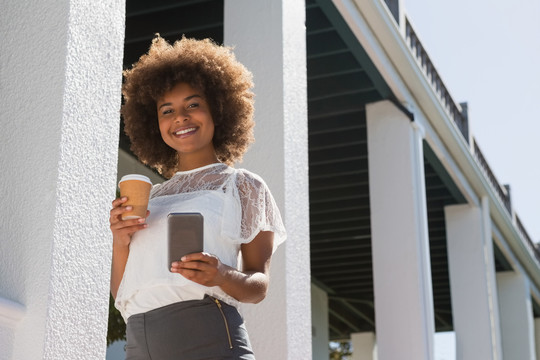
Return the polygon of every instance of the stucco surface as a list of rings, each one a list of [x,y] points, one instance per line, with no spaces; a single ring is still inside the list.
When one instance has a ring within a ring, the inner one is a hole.
[[[65,28],[67,23],[67,8],[52,9],[44,4],[33,4],[29,2],[4,2],[0,14],[0,26],[3,49],[0,53],[0,119],[3,135],[0,144],[1,164],[0,187],[2,194],[2,205],[0,209],[0,296],[26,305],[26,314],[16,330],[32,343],[19,350],[13,358],[26,359],[39,359],[42,353],[48,292],[52,227],[54,220],[55,194],[60,123],[56,119],[61,117],[65,36],[59,29]],[[10,330],[9,335],[0,337],[0,359],[11,359],[14,350],[15,330]],[[56,34],[53,42],[48,34]],[[31,47],[27,39],[32,39]],[[22,339],[18,342],[23,345]]]
[[[107,224],[109,207],[115,191],[125,4],[123,0],[92,2],[68,0],[52,2],[27,1],[21,2],[2,2],[0,29],[4,44],[0,57],[0,109],[0,119],[4,133],[0,146],[2,174],[0,180],[2,195],[0,243],[0,296],[26,306],[26,314],[16,328],[14,335],[0,337],[1,359],[85,359],[104,358],[110,264],[110,237]]]
[[[434,359],[433,336],[435,329],[427,221],[425,182],[422,147],[422,133],[417,125],[390,101],[385,100],[366,105],[368,151],[370,214],[375,310],[375,324],[377,331],[378,356],[382,359],[392,359],[398,352],[403,359]],[[399,303],[393,301],[395,294],[400,294]]]
[[[530,294],[530,280],[520,270],[512,271],[498,272],[496,276],[499,304],[502,346],[502,359],[535,359],[534,319]]]
[[[305,30],[305,2],[300,0],[280,1],[227,0],[225,4],[225,17],[224,38],[227,45],[234,46],[237,57],[254,75],[256,99],[255,122],[255,143],[239,166],[248,168],[262,176],[270,188],[282,213],[288,235],[287,240],[272,257],[270,288],[266,299],[261,304],[244,306],[244,314],[257,359],[311,359],[310,265],[309,258],[309,226],[307,116],[307,93],[306,72],[301,69],[306,69]]]

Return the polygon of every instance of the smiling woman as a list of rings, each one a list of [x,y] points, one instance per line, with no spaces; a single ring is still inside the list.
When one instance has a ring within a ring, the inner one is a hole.
[[[143,56],[125,75],[123,114],[126,134],[130,137],[133,151],[141,161],[155,168],[170,180],[152,187],[146,219],[122,220],[122,214],[130,209],[124,197],[114,200],[109,223],[113,234],[113,254],[111,288],[116,307],[126,321],[126,357],[130,359],[254,359],[244,322],[238,310],[240,303],[258,303],[264,299],[269,285],[269,268],[272,254],[286,236],[280,213],[266,184],[260,177],[246,170],[233,168],[232,164],[241,159],[253,139],[253,99],[251,73],[236,60],[231,50],[206,40],[200,41],[183,38],[172,46],[158,36],[154,40],[148,54]],[[203,220],[203,251],[185,255],[175,261],[169,262],[167,251],[169,237],[182,241],[187,231],[183,228],[169,230],[167,218],[170,213],[199,213]]]
[[[142,56],[132,69],[125,71],[126,83],[123,89],[125,104],[122,110],[126,134],[130,137],[132,144],[131,149],[141,162],[155,168],[167,178],[173,175],[181,161],[176,150],[162,140],[160,128],[155,126],[157,104],[163,97],[180,83],[186,83],[206,102],[215,126],[215,132],[212,140],[216,155],[219,161],[230,165],[241,160],[243,155],[253,140],[253,104],[254,100],[252,75],[236,58],[229,48],[216,45],[210,39],[198,40],[183,38],[171,45],[158,35],[153,41],[148,54]]]

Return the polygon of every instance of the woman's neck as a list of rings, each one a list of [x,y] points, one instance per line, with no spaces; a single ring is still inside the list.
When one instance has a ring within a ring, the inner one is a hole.
[[[208,165],[219,162],[218,157],[214,154],[203,156],[191,156],[187,154],[181,154],[179,160],[179,165],[177,171],[187,171],[202,167]]]

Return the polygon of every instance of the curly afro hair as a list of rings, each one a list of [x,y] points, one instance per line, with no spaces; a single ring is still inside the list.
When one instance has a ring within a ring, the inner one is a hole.
[[[168,178],[174,174],[181,160],[176,151],[165,144],[160,133],[157,116],[157,101],[165,92],[171,90],[177,83],[184,82],[203,93],[209,105],[215,127],[213,141],[214,149],[219,160],[230,165],[240,160],[253,140],[253,125],[254,100],[252,74],[242,64],[237,61],[231,49],[214,43],[210,39],[200,40],[190,39],[183,37],[172,45],[157,34],[147,54],[141,56],[131,69],[124,71],[125,82],[122,89],[124,100],[122,111],[126,133],[131,141],[131,149],[141,162],[156,169],[159,173]]]

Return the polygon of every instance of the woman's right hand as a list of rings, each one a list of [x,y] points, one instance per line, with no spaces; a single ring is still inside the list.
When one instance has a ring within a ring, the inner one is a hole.
[[[145,222],[146,218],[123,220],[121,219],[122,214],[133,209],[131,206],[121,206],[127,201],[127,197],[122,197],[114,200],[112,204],[113,207],[110,212],[110,226],[113,236],[113,246],[123,246],[128,247],[131,241],[132,235],[136,232],[145,228],[148,226]],[[146,217],[151,213],[147,210]]]

